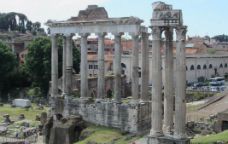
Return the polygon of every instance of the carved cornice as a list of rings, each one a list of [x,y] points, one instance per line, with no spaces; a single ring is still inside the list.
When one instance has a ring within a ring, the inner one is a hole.
[[[60,21],[48,20],[46,24],[47,26],[52,27],[59,27],[76,26],[80,26],[93,25],[102,24],[119,25],[139,25],[144,21],[136,17],[122,17],[120,18],[113,18],[105,19],[93,20],[77,21]]]

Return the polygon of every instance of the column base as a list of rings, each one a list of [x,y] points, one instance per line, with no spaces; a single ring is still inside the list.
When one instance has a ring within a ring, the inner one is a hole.
[[[163,136],[159,137],[149,136],[148,135],[147,144],[190,144],[190,139],[187,138],[183,139],[176,139],[172,137]]]

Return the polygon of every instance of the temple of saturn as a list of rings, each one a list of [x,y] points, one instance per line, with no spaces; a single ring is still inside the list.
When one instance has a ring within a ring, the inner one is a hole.
[[[186,112],[185,95],[186,77],[185,54],[184,45],[185,47],[186,26],[183,25],[182,15],[182,11],[173,9],[171,5],[168,5],[162,2],[155,2],[153,5],[153,16],[151,20],[152,38],[152,81],[152,99],[148,94],[149,61],[148,58],[148,38],[149,34],[147,28],[141,25],[143,21],[139,18],[133,17],[109,18],[107,12],[103,7],[99,7],[95,5],[88,6],[86,10],[80,11],[78,17],[73,17],[66,21],[48,21],[47,24],[50,30],[52,46],[51,93],[51,102],[53,115],[59,113],[66,117],[70,115],[81,115],[85,121],[100,125],[117,128],[132,133],[140,134],[149,132],[148,140],[148,144],[175,143],[187,143],[189,142],[185,133]],[[133,41],[132,54],[131,94],[132,98],[127,103],[122,100],[123,95],[121,91],[123,75],[121,73],[121,37],[124,33],[128,33],[131,37]],[[92,102],[88,92],[88,75],[87,52],[87,37],[92,33],[98,37],[98,62],[97,89],[97,97]],[[113,63],[114,63],[113,78],[113,86],[114,94],[113,99],[106,98],[105,90],[104,55],[104,39],[108,32],[114,36],[115,48]],[[72,98],[72,37],[75,35],[80,36],[81,53],[80,74],[80,98]],[[58,81],[58,51],[56,41],[56,35],[63,37],[63,71],[61,93],[59,92]],[[165,82],[162,84],[161,59],[161,52],[160,50],[162,42],[162,32],[165,33]],[[177,48],[176,53],[176,68],[174,73],[173,67],[174,63],[174,57],[172,51],[173,33],[174,29],[176,33]],[[139,77],[138,73],[139,57],[139,48],[141,42],[142,70],[142,74],[141,89],[139,86]],[[174,88],[173,79],[174,74],[178,75]],[[164,84],[164,109],[163,106],[162,86]]]

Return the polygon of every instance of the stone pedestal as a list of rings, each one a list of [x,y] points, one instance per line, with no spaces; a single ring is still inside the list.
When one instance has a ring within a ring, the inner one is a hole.
[[[171,137],[164,137],[166,136],[156,137],[148,136],[147,144],[190,144],[190,140],[186,138],[187,139],[175,139]]]

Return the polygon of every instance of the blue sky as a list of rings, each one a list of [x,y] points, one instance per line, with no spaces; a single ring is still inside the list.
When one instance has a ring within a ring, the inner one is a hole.
[[[39,21],[44,24],[48,19],[60,20],[64,20],[77,15],[79,10],[84,9],[90,4],[96,4],[100,6],[104,6],[108,12],[110,17],[115,17],[136,16],[144,20],[146,26],[150,26],[150,21],[152,14],[152,4],[156,0],[0,0],[0,12],[13,12],[11,11],[20,12],[25,14],[33,21]],[[172,4],[174,9],[183,9],[184,22],[188,27],[188,36],[203,36],[207,35],[212,36],[220,34],[228,34],[228,0],[162,0],[168,4]]]
[[[203,36],[207,35],[212,36],[219,34],[228,34],[228,0],[164,0],[162,1],[173,5],[173,9],[182,9],[183,11],[184,24],[188,26],[188,35],[193,36]],[[145,25],[149,26],[152,13],[152,3],[155,1],[147,0],[111,0],[102,4],[108,11],[110,16],[114,17],[125,16],[130,16],[130,15],[139,17],[145,21]]]

